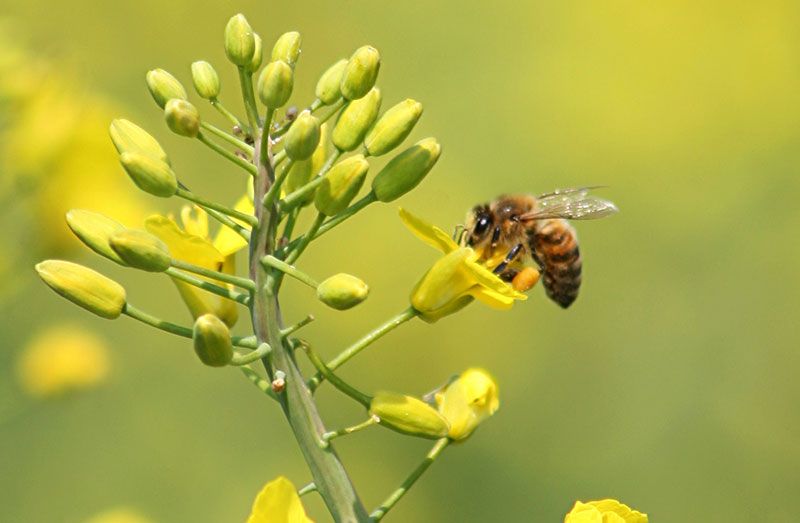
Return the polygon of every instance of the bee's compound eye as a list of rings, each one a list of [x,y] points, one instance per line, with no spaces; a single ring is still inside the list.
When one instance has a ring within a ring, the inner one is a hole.
[[[491,225],[492,221],[490,216],[484,214],[479,216],[474,227],[473,232],[474,234],[479,236],[485,233]]]

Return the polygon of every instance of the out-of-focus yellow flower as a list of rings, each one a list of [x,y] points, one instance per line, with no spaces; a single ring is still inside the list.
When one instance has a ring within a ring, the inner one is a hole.
[[[462,308],[475,299],[497,309],[509,309],[515,300],[526,300],[527,296],[517,291],[511,286],[478,262],[480,256],[470,247],[461,247],[442,230],[401,209],[400,216],[404,224],[422,241],[443,252],[446,255],[438,260],[416,285],[411,294],[411,304],[419,312],[422,319],[431,322],[435,321]]]
[[[314,523],[311,519],[307,516],[295,487],[287,478],[280,476],[274,480],[266,484],[254,501],[251,514],[246,523]]]
[[[450,426],[449,437],[454,440],[462,440],[470,436],[480,423],[495,413],[499,407],[499,393],[497,384],[490,374],[483,369],[475,368],[470,368],[446,386],[435,394],[435,401],[440,413],[448,422]]]
[[[145,517],[133,509],[125,507],[120,507],[106,511],[95,516],[86,521],[86,523],[153,523],[150,519]]]
[[[109,374],[110,366],[107,347],[104,341],[86,329],[73,325],[64,324],[51,327],[38,334],[23,350],[18,361],[17,370],[19,381],[24,390],[32,396],[41,397],[54,397],[71,391],[94,387],[103,382]]]
[[[64,223],[64,214],[71,208],[90,208],[124,222],[140,221],[146,213],[140,197],[121,173],[114,149],[109,145],[105,130],[116,111],[108,101],[90,93],[66,71],[38,59],[18,46],[0,25],[0,113],[4,115],[0,127],[0,191],[27,192],[30,196],[25,203],[31,207],[28,215],[36,217],[29,224],[38,229],[34,235],[45,252],[51,253],[73,248],[77,245]]]
[[[205,268],[230,274],[235,274],[235,253],[247,245],[244,239],[227,227],[222,226],[213,241],[209,238],[208,213],[196,206],[184,206],[181,211],[182,229],[172,217],[157,215],[149,216],[145,222],[146,229],[166,244],[172,258]],[[208,292],[178,280],[172,279],[195,320],[205,314],[213,314],[232,327],[238,319],[238,310],[235,302]],[[253,204],[247,196],[243,196],[236,204],[235,209],[247,213],[253,213]],[[219,281],[214,284],[222,285]]]
[[[572,509],[565,517],[564,523],[647,523],[649,519],[647,515],[634,510],[614,499],[603,499],[605,500],[592,501],[585,503],[577,501]]]

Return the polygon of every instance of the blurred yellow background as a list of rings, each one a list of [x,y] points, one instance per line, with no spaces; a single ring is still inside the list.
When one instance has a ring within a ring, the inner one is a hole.
[[[443,145],[443,158],[420,188],[398,203],[448,230],[474,205],[505,192],[545,192],[559,186],[610,185],[601,193],[617,203],[622,213],[604,221],[578,223],[585,273],[580,299],[566,312],[547,300],[541,288],[507,314],[475,305],[432,326],[416,321],[384,338],[341,373],[364,390],[386,388],[421,394],[469,365],[489,368],[500,382],[501,410],[467,442],[450,449],[388,517],[390,521],[560,521],[575,499],[618,498],[662,521],[797,521],[794,503],[800,481],[800,331],[797,270],[800,179],[800,3],[788,1],[562,2],[215,2],[4,1],[5,37],[30,54],[9,58],[10,43],[2,44],[0,188],[11,187],[21,159],[41,160],[39,190],[4,196],[0,215],[6,246],[0,253],[0,470],[2,521],[82,522],[113,507],[128,506],[156,522],[243,522],[261,485],[280,473],[303,485],[310,477],[279,410],[236,371],[202,367],[187,342],[123,319],[111,323],[78,310],[33,279],[32,263],[43,257],[62,256],[91,265],[126,285],[136,305],[185,324],[191,320],[166,277],[122,271],[70,239],[60,215],[65,204],[106,186],[96,208],[132,226],[149,211],[177,210],[177,204],[139,195],[118,166],[106,129],[111,117],[127,117],[153,132],[170,154],[177,172],[196,192],[232,201],[241,192],[240,175],[201,146],[169,133],[144,86],[145,71],[162,66],[190,86],[189,63],[207,58],[222,74],[222,100],[241,113],[236,77],[223,56],[222,33],[227,18],[241,10],[268,44],[284,31],[299,30],[304,38],[293,103],[309,104],[317,77],[330,64],[368,42],[381,50],[384,108],[410,96],[424,103],[425,113],[412,138],[435,135]],[[408,291],[437,255],[402,228],[394,205],[374,206],[310,247],[301,265],[318,277],[345,270],[368,281],[373,294],[355,313],[325,310],[301,285],[287,285],[285,304],[288,322],[312,311],[319,319],[303,332],[328,357],[406,306]],[[30,397],[17,382],[17,362],[26,344],[50,324],[74,322],[101,335],[110,349],[109,376],[98,388],[51,399]],[[430,444],[377,429],[345,438],[336,445],[368,506],[375,506],[419,461]],[[10,75],[33,65],[64,112],[72,102],[84,108],[76,114],[52,114],[25,140],[3,128],[27,84],[9,84]],[[328,386],[319,392],[323,415],[331,428],[358,422],[364,415]],[[59,145],[57,130],[65,120],[81,128],[82,140]],[[312,517],[326,522],[322,503],[313,494],[303,498]],[[68,164],[73,151],[98,150],[95,162]],[[204,115],[221,125],[210,107],[194,98]]]

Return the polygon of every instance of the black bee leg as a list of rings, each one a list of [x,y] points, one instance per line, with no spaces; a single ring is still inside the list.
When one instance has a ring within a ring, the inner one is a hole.
[[[509,263],[511,263],[515,259],[523,247],[521,243],[514,246],[509,252],[505,258],[493,271],[494,274],[500,274],[504,272]]]
[[[494,229],[491,241],[491,246],[493,247],[496,245],[500,238],[501,232],[501,228],[499,225]]]

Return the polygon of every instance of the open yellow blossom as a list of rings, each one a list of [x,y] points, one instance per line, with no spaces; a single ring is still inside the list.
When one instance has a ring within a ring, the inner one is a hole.
[[[57,396],[71,391],[94,387],[103,382],[108,376],[110,367],[106,343],[90,331],[75,325],[64,324],[51,327],[39,333],[23,350],[19,358],[17,368],[18,378],[23,389],[30,395],[43,398]]]
[[[295,486],[286,477],[280,476],[265,485],[254,501],[251,514],[246,523],[314,523],[306,514]]]
[[[572,509],[565,517],[564,523],[647,523],[649,519],[647,515],[634,510],[614,499],[603,499],[605,500],[592,501],[585,503],[577,501]]]
[[[151,520],[145,517],[133,509],[125,507],[121,507],[106,511],[95,516],[88,520],[86,523],[151,523]]]
[[[208,213],[196,206],[184,206],[181,211],[182,229],[172,217],[157,215],[149,216],[145,222],[146,229],[166,244],[173,258],[208,269],[230,274],[235,274],[235,253],[247,245],[246,241],[228,227],[221,226],[213,241],[209,237]],[[235,302],[172,278],[181,296],[195,319],[210,313],[224,321],[229,326],[233,326],[238,318],[238,310]],[[252,203],[247,196],[243,196],[234,207],[241,212],[253,213]]]
[[[438,260],[416,285],[411,294],[411,305],[419,312],[422,319],[432,322],[457,311],[476,299],[496,309],[509,309],[516,300],[526,300],[527,296],[517,291],[511,286],[478,262],[479,256],[471,247],[461,247],[442,230],[422,220],[401,208],[400,211],[401,220],[419,239],[446,254]]]
[[[439,411],[451,426],[448,435],[452,440],[462,440],[470,436],[480,423],[495,413],[499,407],[499,393],[497,384],[490,374],[481,368],[470,368],[446,386],[435,394],[435,401]]]

